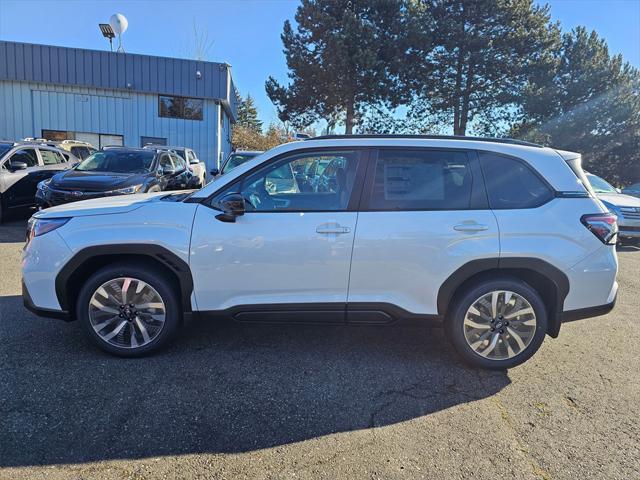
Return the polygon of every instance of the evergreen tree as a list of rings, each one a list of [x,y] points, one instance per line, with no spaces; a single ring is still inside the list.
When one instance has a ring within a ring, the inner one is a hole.
[[[364,106],[371,103],[384,102],[395,103],[398,84],[396,80],[395,68],[398,64],[399,23],[402,2],[397,0],[303,0],[296,13],[296,31],[289,21],[285,22],[282,37],[289,73],[290,85],[282,86],[271,76],[266,83],[266,92],[278,109],[280,119],[298,128],[304,128],[321,119],[333,122],[339,117],[344,123],[346,133],[351,133],[358,120]]]
[[[404,22],[408,45],[403,72],[404,83],[409,87],[414,99],[410,116],[414,118],[436,119],[452,126],[454,135],[465,135],[471,122],[490,123],[508,121],[526,83],[528,71],[536,65],[545,64],[549,61],[549,51],[559,40],[559,27],[549,23],[548,6],[534,6],[532,0],[409,0]]]
[[[262,132],[262,121],[259,121],[257,109],[253,97],[248,93],[245,99],[242,99],[236,90],[237,104],[237,120],[236,125],[258,132]]]
[[[522,100],[522,119],[511,131],[511,135],[550,145],[557,148],[583,153],[586,168],[619,185],[640,181],[640,72],[622,60],[620,55],[611,57],[605,41],[594,32],[588,33],[585,28],[581,27],[563,36],[562,43],[555,54],[556,61],[554,67],[533,72]]]

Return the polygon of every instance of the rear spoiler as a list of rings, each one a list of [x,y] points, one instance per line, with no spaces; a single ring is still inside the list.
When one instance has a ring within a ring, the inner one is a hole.
[[[590,195],[595,197],[595,193],[582,168],[582,155],[579,153],[561,150],[555,150],[558,155],[565,161],[574,173],[580,182],[584,187]]]

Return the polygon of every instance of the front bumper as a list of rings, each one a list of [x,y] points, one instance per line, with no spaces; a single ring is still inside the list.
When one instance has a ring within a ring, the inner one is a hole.
[[[23,280],[22,282],[22,291],[23,303],[26,309],[37,315],[41,317],[58,319],[66,321],[71,321],[71,319],[68,311],[60,310],[56,310],[44,308],[37,307],[34,303],[28,290]]]

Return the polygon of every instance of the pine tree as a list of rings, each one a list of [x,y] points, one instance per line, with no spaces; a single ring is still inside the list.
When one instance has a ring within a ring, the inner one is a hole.
[[[236,91],[238,107],[237,105],[237,120],[236,125],[258,132],[262,132],[262,121],[259,120],[256,106],[253,98],[249,93],[244,100]]]
[[[296,13],[296,31],[289,21],[285,22],[282,37],[289,73],[290,84],[284,87],[271,76],[266,83],[266,92],[278,109],[280,119],[298,128],[304,128],[321,119],[333,122],[338,117],[344,122],[346,133],[352,133],[364,106],[374,102],[396,103],[397,99],[397,86],[395,70],[398,60],[399,19],[402,2],[395,0],[303,0]]]
[[[619,185],[640,181],[640,72],[624,61],[620,55],[610,56],[606,42],[594,32],[588,33],[585,28],[581,27],[563,36],[562,43],[555,55],[555,67],[533,72],[523,98],[521,122],[512,129],[511,135],[550,145],[557,148],[583,153],[586,168]]]

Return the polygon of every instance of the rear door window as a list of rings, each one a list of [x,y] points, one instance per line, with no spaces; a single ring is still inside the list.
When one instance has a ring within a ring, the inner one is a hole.
[[[471,208],[473,179],[472,170],[467,153],[460,151],[444,151],[420,149],[392,149],[386,150],[380,149],[375,165],[375,172],[367,207],[370,210],[458,210]]]
[[[515,158],[490,152],[480,152],[479,156],[485,179],[490,208],[495,209],[521,209],[537,207],[551,200],[554,196],[554,192],[525,162]]]
[[[42,157],[44,165],[54,165],[62,163],[66,161],[62,154],[55,151],[40,149],[40,153]]]

